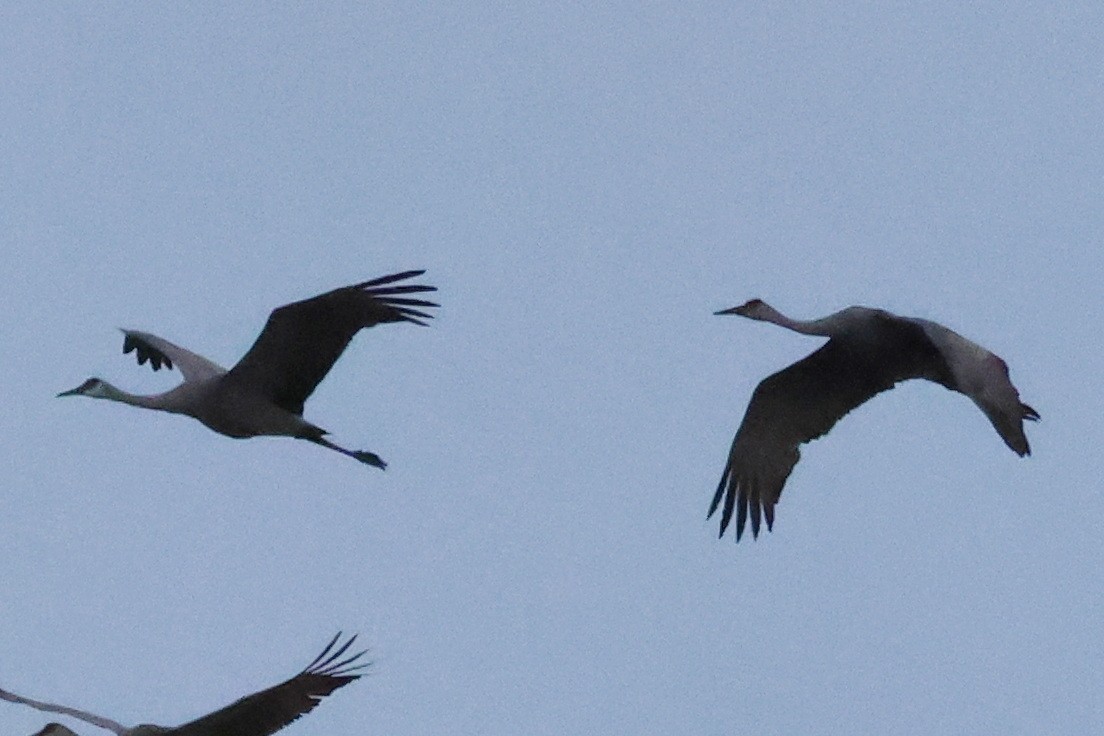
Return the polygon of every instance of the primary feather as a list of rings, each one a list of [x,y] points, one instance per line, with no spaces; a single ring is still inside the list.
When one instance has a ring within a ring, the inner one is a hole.
[[[395,283],[424,274],[421,269],[397,273],[341,288],[274,309],[252,347],[229,372],[218,364],[153,334],[124,329],[123,353],[135,352],[139,365],[149,364],[153,370],[177,367],[185,381],[167,393],[145,396],[127,393],[96,377],[58,396],[81,395],[192,416],[216,432],[236,438],[260,436],[289,436],[307,440],[382,469],[386,464],[373,452],[348,450],[325,439],[326,431],[302,418],[304,404],[359,331],[386,322],[407,322],[422,325],[433,316],[425,310],[437,307],[437,303],[405,295],[436,291],[434,286]]]
[[[44,711],[73,717],[114,732],[118,736],[269,736],[313,710],[327,695],[360,678],[370,663],[360,661],[366,652],[362,651],[351,655],[345,655],[356,639],[355,635],[335,649],[341,635],[340,631],[315,660],[295,676],[280,684],[244,697],[228,706],[190,722],[173,727],[144,724],[129,728],[109,719],[72,708],[33,700],[0,690],[0,699],[22,704]],[[74,733],[60,724],[50,723],[35,736],[69,736]]]
[[[1006,365],[998,357],[943,326],[924,320],[899,317],[883,310],[852,307],[819,320],[799,321],[785,317],[759,299],[744,305],[719,312],[775,323],[804,334],[830,337],[827,343],[805,358],[763,380],[755,390],[733,442],[721,479],[710,504],[708,517],[721,508],[720,533],[722,537],[735,514],[737,542],[750,522],[753,537],[757,537],[764,519],[769,530],[773,527],[774,510],[786,481],[800,456],[799,445],[825,435],[848,412],[904,380],[923,378],[971,397],[984,411],[1010,448],[1022,456],[1031,452],[1021,426],[1024,419],[1037,419],[1039,414],[1022,402],[1008,378]]]

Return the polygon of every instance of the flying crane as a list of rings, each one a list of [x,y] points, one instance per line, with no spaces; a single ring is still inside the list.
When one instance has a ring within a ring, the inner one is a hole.
[[[146,724],[128,728],[115,721],[70,707],[37,701],[0,690],[0,699],[29,706],[41,711],[72,717],[113,732],[118,736],[221,736],[226,733],[235,736],[270,736],[312,710],[328,695],[362,676],[364,670],[370,663],[358,663],[365,651],[345,657],[346,652],[356,639],[355,635],[335,650],[341,635],[340,631],[317,658],[298,674],[283,683],[244,697],[228,706],[180,726],[168,727]],[[62,724],[53,721],[34,736],[78,736]]]
[[[778,325],[802,334],[831,338],[819,350],[758,383],[735,438],[708,513],[709,518],[721,507],[720,537],[736,512],[736,541],[740,539],[750,518],[752,535],[757,538],[764,517],[769,531],[773,526],[775,506],[786,481],[799,458],[799,445],[825,435],[844,415],[899,382],[920,377],[970,397],[986,416],[1008,447],[1022,457],[1031,454],[1022,421],[1040,419],[1037,411],[1020,401],[1018,391],[1010,381],[1008,367],[1001,358],[942,325],[925,319],[901,317],[884,310],[853,306],[820,319],[805,321],[788,318],[758,298],[744,304],[714,313],[720,315],[733,314]]]
[[[302,418],[304,403],[360,330],[389,322],[409,322],[423,326],[433,316],[421,310],[440,306],[434,302],[401,295],[437,291],[433,286],[394,283],[424,274],[420,269],[390,275],[335,290],[274,309],[250,350],[228,371],[212,361],[149,333],[124,329],[124,354],[134,351],[140,366],[148,361],[153,369],[178,367],[184,382],[169,391],[154,395],[133,395],[95,377],[70,390],[59,393],[58,397],[79,395],[191,416],[218,433],[235,438],[262,436],[288,436],[309,441],[383,470],[387,465],[376,453],[344,449],[324,438],[328,432]]]

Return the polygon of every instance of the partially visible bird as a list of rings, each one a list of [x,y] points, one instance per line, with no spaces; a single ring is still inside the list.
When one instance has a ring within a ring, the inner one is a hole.
[[[275,309],[252,347],[229,371],[209,360],[154,335],[124,328],[123,353],[135,351],[139,365],[149,362],[154,371],[175,366],[182,372],[183,383],[168,392],[154,395],[132,395],[98,378],[91,378],[75,388],[57,396],[79,395],[192,416],[216,432],[235,438],[274,435],[304,439],[382,469],[387,465],[375,452],[347,450],[325,439],[326,431],[302,418],[304,403],[330,370],[358,331],[386,322],[409,322],[422,325],[433,316],[419,309],[438,307],[437,303],[400,295],[436,291],[435,287],[415,284],[391,285],[399,281],[424,274],[423,269],[398,273],[338,289]]]
[[[968,396],[984,413],[1007,445],[1020,456],[1031,454],[1022,421],[1040,419],[1037,411],[1020,401],[1018,391],[1010,380],[1007,365],[1001,358],[940,324],[925,319],[901,317],[880,309],[853,306],[817,320],[803,321],[786,317],[758,298],[739,306],[714,313],[720,315],[734,314],[776,324],[802,334],[831,338],[819,350],[758,383],[733,442],[724,471],[708,511],[711,518],[724,501],[720,524],[722,537],[736,511],[736,541],[740,539],[750,517],[752,536],[757,537],[764,517],[769,531],[773,527],[774,509],[786,480],[800,457],[798,446],[824,435],[848,412],[899,382],[916,378],[926,379]]]
[[[339,632],[320,655],[300,673],[283,683],[241,698],[232,704],[198,719],[175,727],[166,727],[148,724],[128,728],[112,720],[72,708],[33,700],[0,690],[0,699],[29,706],[38,710],[72,717],[111,731],[120,736],[269,736],[313,710],[325,696],[362,676],[364,670],[370,663],[357,663],[366,651],[342,658],[356,639],[355,635],[334,651],[334,646],[342,636]],[[73,731],[58,723],[49,723],[34,736],[77,736]]]
[[[54,722],[50,722],[32,736],[80,736],[60,723]]]

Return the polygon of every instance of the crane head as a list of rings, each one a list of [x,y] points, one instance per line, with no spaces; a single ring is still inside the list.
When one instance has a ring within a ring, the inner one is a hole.
[[[767,306],[763,300],[757,298],[751,300],[740,306],[718,311],[713,314],[718,315],[726,315],[733,314],[753,318],[753,320],[763,307]]]
[[[57,397],[80,395],[96,398],[107,398],[108,390],[106,389],[107,383],[98,378],[93,377],[88,379],[76,388],[58,393]]]

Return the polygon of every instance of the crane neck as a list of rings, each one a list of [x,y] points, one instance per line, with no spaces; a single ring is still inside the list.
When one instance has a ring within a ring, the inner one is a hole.
[[[752,318],[773,323],[801,334],[828,337],[832,336],[835,324],[834,315],[814,320],[799,320],[788,317],[765,303]]]
[[[95,398],[101,398],[143,408],[164,410],[167,408],[163,398],[166,394],[144,395],[132,394],[103,381],[101,393]]]

